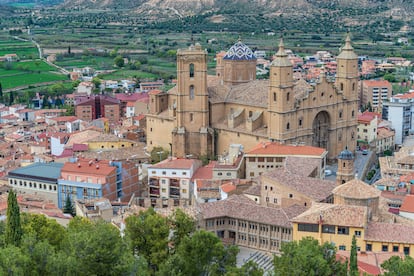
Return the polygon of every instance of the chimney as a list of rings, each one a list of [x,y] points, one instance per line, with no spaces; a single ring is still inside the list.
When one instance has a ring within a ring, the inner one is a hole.
[[[99,169],[99,165],[96,165],[96,169],[98,170]]]
[[[81,164],[79,163],[76,165],[79,167],[81,167]]]

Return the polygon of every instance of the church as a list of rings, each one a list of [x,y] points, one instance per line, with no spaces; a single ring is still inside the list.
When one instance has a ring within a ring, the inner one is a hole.
[[[207,52],[197,43],[186,49],[177,50],[177,85],[166,92],[156,90],[150,91],[150,110],[147,116],[147,151],[159,146],[172,151],[172,155],[179,157],[188,157],[213,156],[226,154],[230,144],[241,144],[246,151],[261,142],[272,141],[288,144],[304,144],[328,149],[328,159],[334,160],[346,146],[351,152],[355,152],[356,142],[358,102],[357,89],[359,75],[358,66],[358,57],[355,53],[348,34],[344,45],[336,59],[337,63],[337,71],[335,81],[330,81],[322,74],[317,83],[308,83],[303,79],[295,80],[293,76],[293,66],[287,56],[282,38],[270,67],[269,80],[256,80],[256,57],[250,48],[239,40],[225,53],[219,53],[216,57],[216,75],[207,75]]]

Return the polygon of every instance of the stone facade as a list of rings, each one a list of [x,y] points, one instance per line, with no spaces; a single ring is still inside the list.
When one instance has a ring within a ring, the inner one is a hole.
[[[238,41],[224,57],[220,56],[217,68],[218,72],[216,76],[207,76],[207,53],[198,45],[177,52],[177,85],[167,93],[161,91],[150,98],[150,113],[148,117],[148,128],[147,144],[149,150],[156,146],[161,146],[168,149],[171,142],[174,155],[178,157],[209,155],[221,155],[235,141],[246,149],[253,148],[258,142],[273,141],[284,143],[299,143],[328,149],[328,159],[335,159],[346,145],[353,152],[356,146],[356,136],[358,101],[358,59],[352,47],[348,36],[345,45],[337,58],[338,68],[335,82],[330,82],[322,75],[318,83],[310,84],[304,80],[294,81],[292,65],[288,58],[282,41],[270,68],[270,80],[256,80],[251,74],[251,65],[257,61],[246,46]],[[240,53],[235,57],[234,52]],[[246,66],[239,66],[242,62]]]

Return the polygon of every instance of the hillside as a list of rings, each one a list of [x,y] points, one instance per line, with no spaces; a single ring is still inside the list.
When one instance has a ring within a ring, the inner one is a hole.
[[[406,18],[413,10],[413,6],[410,0],[308,0],[204,0],[65,0],[63,7],[70,8],[75,7],[93,9],[127,9],[139,13],[143,13],[156,16],[160,14],[167,15],[171,17],[182,17],[201,14],[206,12],[225,13],[254,13],[259,12],[266,15],[277,15],[284,14],[288,16],[295,15],[325,12],[341,16],[341,14],[334,14],[339,12],[354,13],[354,15],[365,14],[379,15],[384,13],[390,16],[395,16],[401,19]]]

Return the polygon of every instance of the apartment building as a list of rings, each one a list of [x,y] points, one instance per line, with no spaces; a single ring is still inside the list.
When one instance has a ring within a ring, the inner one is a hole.
[[[148,190],[150,202],[150,205],[154,207],[167,207],[173,205],[177,206],[178,205],[191,204],[192,186],[192,178],[197,169],[201,166],[201,161],[193,159],[177,159],[169,158],[154,165],[148,167]]]
[[[391,83],[386,80],[362,80],[361,99],[361,105],[366,105],[370,103],[374,111],[381,112],[382,108],[382,104],[385,100],[389,99],[392,95],[392,87]]]

